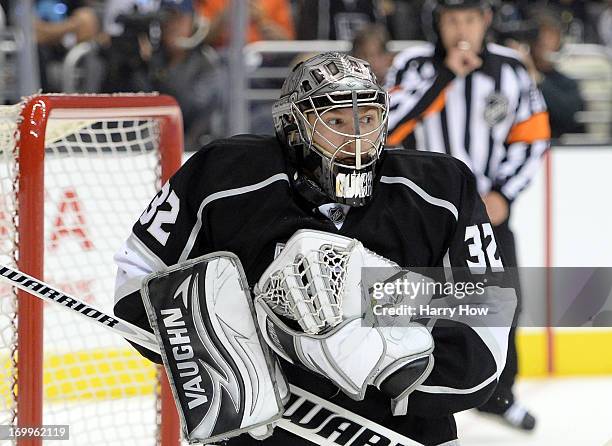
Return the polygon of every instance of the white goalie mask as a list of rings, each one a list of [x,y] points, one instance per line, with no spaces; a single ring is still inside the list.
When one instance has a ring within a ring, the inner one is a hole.
[[[388,95],[376,82],[375,76],[366,62],[348,55],[332,52],[316,56],[296,66],[283,85],[280,99],[274,104],[273,115],[277,135],[288,150],[290,159],[298,171],[293,184],[305,198],[316,205],[331,201],[352,206],[362,206],[368,203],[373,193],[387,132],[388,104]]]

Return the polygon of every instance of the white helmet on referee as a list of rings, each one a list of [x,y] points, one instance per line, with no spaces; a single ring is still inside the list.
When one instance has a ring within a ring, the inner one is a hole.
[[[318,205],[331,201],[352,206],[364,206],[372,197],[387,131],[388,99],[386,91],[379,87],[368,63],[345,54],[331,52],[315,56],[295,66],[283,85],[280,98],[273,106],[273,118],[277,136],[287,149],[290,159],[297,171],[292,179],[294,186],[302,196],[312,203]]]

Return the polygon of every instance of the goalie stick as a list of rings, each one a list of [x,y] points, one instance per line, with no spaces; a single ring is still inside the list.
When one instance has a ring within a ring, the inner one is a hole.
[[[38,279],[5,265],[0,265],[0,279],[45,301],[58,304],[107,329],[116,333],[133,342],[159,354],[160,350],[155,335],[119,318],[110,315],[78,298],[65,293]]]
[[[341,444],[348,446],[361,446],[372,445],[371,441],[378,441],[390,446],[419,446],[420,444],[387,428],[333,404],[295,386],[290,385],[292,395],[283,418],[278,421],[277,426],[316,445],[336,446]],[[114,316],[109,315],[84,301],[61,291],[42,281],[11,267],[0,264],[0,279],[7,283],[47,302],[58,304],[105,328],[123,337],[156,353],[160,353],[160,349],[154,334]],[[316,425],[309,422],[301,423],[302,419],[309,418],[316,413],[320,413],[322,422]],[[302,412],[308,406],[307,416],[296,416],[300,407]],[[348,440],[344,436],[349,432],[354,432]]]

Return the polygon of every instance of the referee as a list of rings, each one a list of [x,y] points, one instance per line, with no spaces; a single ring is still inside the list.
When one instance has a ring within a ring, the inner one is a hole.
[[[513,267],[517,265],[514,237],[508,225],[512,202],[525,187],[540,165],[541,156],[549,146],[550,132],[548,116],[543,98],[514,50],[485,42],[485,36],[494,14],[484,0],[438,0],[434,12],[434,24],[438,42],[409,48],[396,56],[385,81],[390,93],[390,104],[388,145],[450,154],[470,167],[476,178],[479,191],[494,229],[495,238],[501,247],[506,266]],[[512,389],[517,371],[514,326],[510,332],[507,362],[494,394],[479,410],[499,416],[516,428],[530,430],[535,427],[535,418],[515,401]],[[517,286],[519,305],[520,312],[520,290]]]

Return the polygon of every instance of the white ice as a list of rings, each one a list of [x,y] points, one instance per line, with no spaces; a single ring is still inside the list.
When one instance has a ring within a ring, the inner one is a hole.
[[[612,443],[612,377],[593,377],[591,378],[565,378],[527,379],[518,382],[515,389],[519,401],[537,417],[537,424],[534,432],[526,433],[515,430],[491,418],[482,415],[472,410],[457,414],[456,418],[462,446],[583,446],[603,446]]]
[[[515,388],[519,401],[537,416],[538,423],[536,429],[530,433],[520,432],[472,410],[456,415],[461,446],[603,446],[612,441],[612,377],[594,377],[589,378],[565,378],[525,379],[518,382]],[[53,408],[48,406],[45,423],[50,424],[56,423],[61,424],[71,419],[71,441],[62,441],[60,445],[153,446],[155,435],[147,421],[154,417],[154,403],[152,398],[132,398],[120,403],[116,401],[72,404],[69,410],[53,414]],[[119,428],[108,427],[91,437],[91,429],[98,423],[119,423]],[[59,442],[44,442],[51,445]]]

